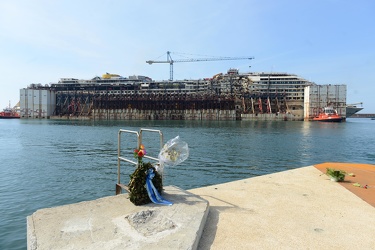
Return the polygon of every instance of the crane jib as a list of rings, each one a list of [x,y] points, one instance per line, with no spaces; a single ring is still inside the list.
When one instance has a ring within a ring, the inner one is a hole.
[[[151,64],[155,63],[169,63],[170,65],[170,80],[173,80],[173,63],[178,62],[191,62],[210,61],[230,60],[246,60],[244,59],[250,60],[255,58],[253,57],[221,57],[201,58],[194,58],[177,60],[173,60],[170,55],[171,52],[168,51],[167,54],[167,60],[163,61],[162,60],[158,61],[154,60],[149,60],[145,62],[151,65]]]

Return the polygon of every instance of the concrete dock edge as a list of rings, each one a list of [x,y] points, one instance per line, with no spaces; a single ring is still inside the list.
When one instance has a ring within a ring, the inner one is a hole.
[[[175,204],[171,206],[157,205],[153,203],[141,206],[136,206],[130,202],[127,194],[106,197],[91,201],[86,201],[74,204],[50,208],[41,209],[27,217],[27,246],[29,250],[54,249],[197,249],[209,210],[209,205],[207,201],[196,195],[173,186],[166,186],[162,196]]]

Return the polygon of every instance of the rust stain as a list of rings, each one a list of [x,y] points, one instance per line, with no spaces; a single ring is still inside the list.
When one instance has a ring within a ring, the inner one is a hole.
[[[348,173],[352,173],[356,176],[351,176],[347,175],[344,182],[337,182],[341,185],[365,201],[371,205],[375,207],[375,165],[368,164],[350,163],[327,162],[319,164],[313,166],[318,169],[323,173],[326,174],[326,168],[333,168],[338,170],[342,170]],[[361,187],[357,187],[352,184],[359,183]],[[368,185],[368,189],[362,187]]]

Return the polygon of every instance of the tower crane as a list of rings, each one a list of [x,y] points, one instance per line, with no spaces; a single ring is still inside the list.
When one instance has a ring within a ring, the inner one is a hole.
[[[209,61],[230,60],[241,60],[246,59],[250,60],[255,58],[253,57],[221,57],[201,58],[193,58],[187,59],[173,60],[170,54],[172,53],[169,51],[167,51],[167,59],[166,61],[150,60],[146,61],[146,63],[150,64],[150,65],[154,63],[169,63],[170,65],[170,81],[173,81],[173,64],[177,62],[190,62]]]

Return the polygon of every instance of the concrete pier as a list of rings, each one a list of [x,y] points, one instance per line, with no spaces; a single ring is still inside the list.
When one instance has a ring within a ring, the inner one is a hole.
[[[28,226],[28,249],[243,249],[375,249],[375,208],[371,201],[371,197],[375,197],[375,166],[366,164],[325,163],[268,175],[184,191],[175,187],[165,187],[166,193],[165,197],[176,204],[167,207],[151,204],[136,207],[127,199],[127,195],[119,195],[81,203],[39,210],[27,218]],[[347,176],[344,183],[333,182],[324,174],[326,166],[353,172],[355,176]],[[368,184],[368,188],[356,187],[354,183]]]

